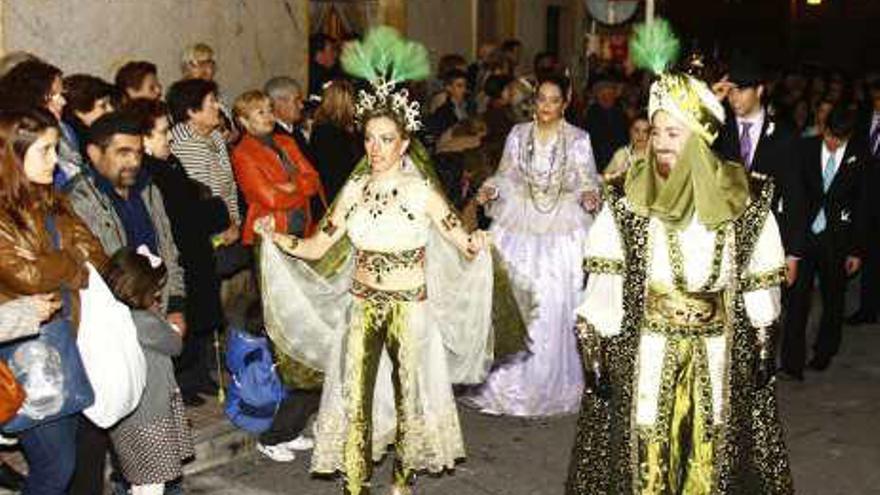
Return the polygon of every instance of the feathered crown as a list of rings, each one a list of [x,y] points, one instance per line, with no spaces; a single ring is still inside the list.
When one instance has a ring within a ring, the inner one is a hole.
[[[657,19],[652,23],[638,26],[630,43],[630,51],[634,65],[657,74],[660,78],[651,85],[649,100],[649,118],[660,110],[666,111],[682,122],[708,142],[712,143],[717,137],[719,128],[723,124],[725,116],[723,107],[706,83],[686,73],[668,71],[678,56],[680,45],[668,22],[662,19]]]
[[[363,41],[354,41],[346,44],[341,55],[342,66],[347,73],[367,80],[372,87],[372,91],[359,90],[356,105],[356,115],[361,125],[365,116],[385,109],[394,113],[404,125],[409,133],[421,128],[419,105],[417,101],[411,101],[407,89],[397,89],[397,85],[405,81],[425,79],[430,73],[430,64],[427,51],[422,44],[404,39],[395,29],[385,26],[379,26],[371,30]]]

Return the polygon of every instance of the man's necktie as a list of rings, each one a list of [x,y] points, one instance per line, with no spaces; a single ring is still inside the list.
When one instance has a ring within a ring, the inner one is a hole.
[[[874,157],[880,158],[880,118],[875,118],[874,126],[870,136],[870,146],[871,152]]]
[[[823,192],[827,193],[834,178],[836,165],[835,159],[833,154],[831,154],[826,162],[822,172],[823,182]],[[819,234],[826,229],[827,222],[826,215],[823,206],[820,210],[813,222],[811,229],[814,234]]]
[[[753,144],[751,138],[750,129],[753,124],[753,122],[741,122],[742,130],[740,136],[740,156],[744,165],[749,169],[751,168],[751,157]]]

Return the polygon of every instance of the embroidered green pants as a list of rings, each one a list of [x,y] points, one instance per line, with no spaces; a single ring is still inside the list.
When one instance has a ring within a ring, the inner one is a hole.
[[[348,398],[349,426],[344,445],[345,493],[349,495],[370,495],[369,484],[373,466],[372,417],[373,397],[377,374],[383,349],[387,349],[392,363],[392,378],[398,422],[396,448],[402,448],[402,436],[409,426],[405,423],[410,416],[403,409],[401,382],[402,367],[412,363],[402,364],[402,350],[406,344],[408,309],[411,302],[385,299],[379,300],[370,298],[362,301],[363,323],[359,328],[352,328],[346,340],[347,359],[353,364],[346,381],[349,392]],[[398,450],[394,465],[394,485],[403,485],[412,483],[414,477],[412,471],[405,468]]]
[[[645,495],[709,495],[712,489],[714,469],[714,443],[712,437],[712,400],[705,346],[702,337],[670,337],[666,344],[662,384],[659,397],[657,425],[640,433],[640,494]]]

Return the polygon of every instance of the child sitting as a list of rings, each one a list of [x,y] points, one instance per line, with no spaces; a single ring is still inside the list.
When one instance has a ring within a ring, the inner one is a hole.
[[[230,328],[226,356],[227,368],[232,377],[228,388],[225,412],[230,421],[240,428],[259,435],[257,450],[267,457],[277,462],[289,462],[295,459],[295,451],[312,449],[314,440],[301,435],[309,418],[318,408],[320,397],[316,392],[296,391],[288,393],[281,382],[276,371],[268,340],[265,334],[262,307],[259,301],[255,301],[247,308],[243,330]]]
[[[194,455],[192,435],[184,414],[184,405],[175,377],[171,358],[180,354],[182,347],[182,336],[158,312],[159,301],[168,271],[160,259],[152,254],[142,245],[137,252],[129,247],[122,248],[111,257],[105,279],[116,298],[130,307],[147,366],[146,386],[137,409],[111,430],[110,434],[123,476],[132,486],[132,495],[162,495],[165,484],[182,476],[182,462]]]

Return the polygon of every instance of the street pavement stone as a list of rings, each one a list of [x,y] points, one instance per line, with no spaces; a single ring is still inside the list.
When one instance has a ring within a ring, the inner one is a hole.
[[[845,329],[844,347],[830,369],[823,373],[808,373],[804,383],[783,382],[779,384],[780,405],[785,424],[797,494],[802,495],[880,495],[880,325]],[[417,495],[561,495],[575,431],[575,416],[536,420],[484,416],[462,406],[461,417],[469,457],[450,474],[440,477],[420,476],[416,488]],[[339,482],[313,478],[307,473],[309,453],[303,453],[293,463],[275,463],[257,454],[187,479],[187,494],[247,495],[292,494],[301,495],[341,494]],[[391,464],[387,458],[374,472],[374,495],[387,493]]]

